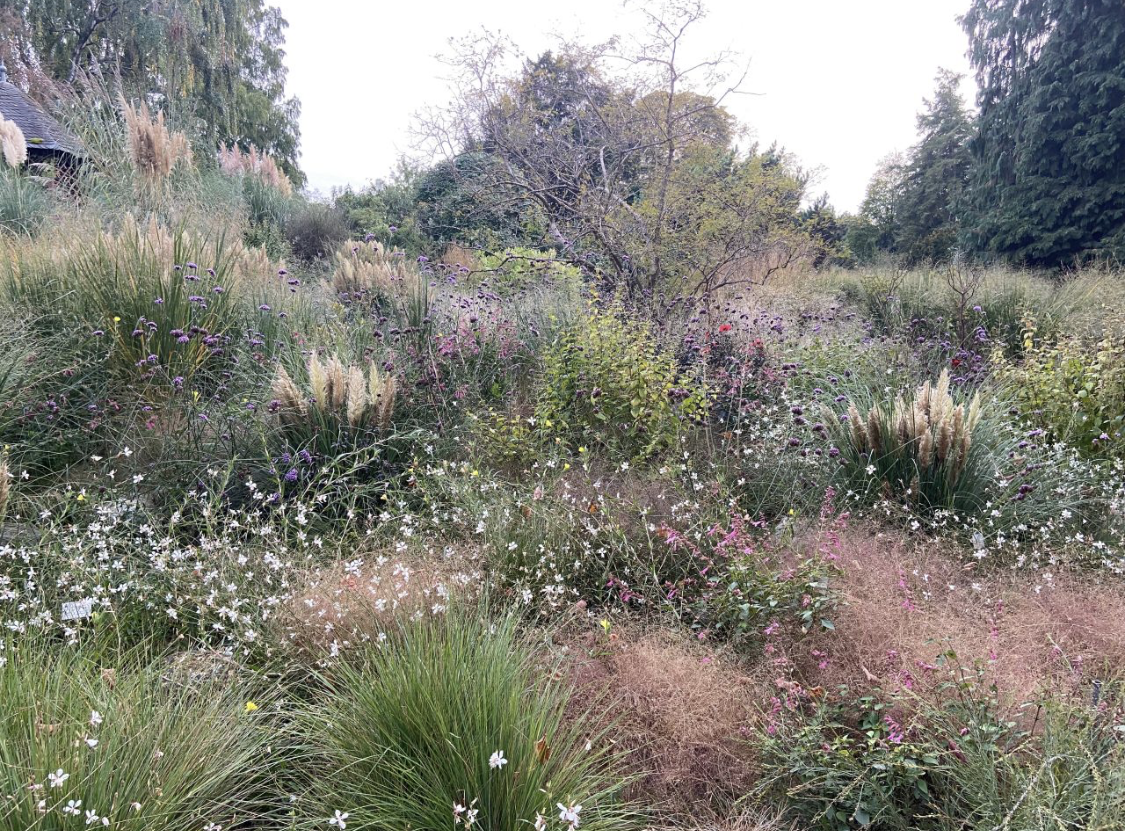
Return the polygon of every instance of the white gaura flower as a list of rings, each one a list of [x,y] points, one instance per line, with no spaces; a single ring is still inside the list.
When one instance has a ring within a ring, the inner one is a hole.
[[[89,722],[92,727],[96,727],[101,725],[104,720],[103,716],[96,710],[92,710],[91,713]]]
[[[559,819],[569,824],[572,829],[578,828],[580,821],[580,813],[583,807],[579,804],[572,803],[568,806],[561,803],[556,803],[559,810]]]
[[[328,824],[337,828],[342,831],[346,828],[346,821],[350,815],[346,812],[342,812],[339,810],[335,810],[334,817],[328,820]]]
[[[547,820],[541,813],[537,812],[536,815],[534,825],[535,831],[545,831],[547,824]]]
[[[48,779],[51,788],[56,788],[60,787],[68,780],[70,775],[66,773],[60,767],[56,772],[49,774]]]
[[[504,753],[502,750],[497,750],[490,755],[489,764],[490,769],[496,769],[501,768],[508,763]]]
[[[62,808],[62,814],[67,815],[76,816],[80,814],[80,810],[82,801],[81,799],[78,800],[68,800],[67,805]]]

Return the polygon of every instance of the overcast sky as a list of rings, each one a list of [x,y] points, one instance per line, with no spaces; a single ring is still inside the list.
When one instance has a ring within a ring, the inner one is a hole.
[[[821,169],[816,191],[827,191],[838,210],[855,210],[877,161],[891,151],[906,149],[915,139],[915,115],[931,92],[939,66],[968,74],[966,38],[954,19],[967,8],[969,0],[709,0],[710,13],[689,38],[696,54],[732,48],[750,63],[745,89],[756,94],[733,98],[729,107],[763,145],[776,141],[797,155],[805,167]],[[312,188],[325,192],[348,183],[357,188],[389,173],[397,158],[411,150],[410,123],[419,108],[446,100],[445,68],[435,56],[446,50],[449,39],[482,27],[506,33],[531,56],[551,46],[556,32],[597,42],[615,34],[627,36],[638,29],[637,0],[623,9],[619,0],[564,0],[560,4],[527,0],[274,0],[289,22],[287,45],[290,92],[301,99],[302,164]],[[962,88],[970,103],[975,90],[968,78]]]

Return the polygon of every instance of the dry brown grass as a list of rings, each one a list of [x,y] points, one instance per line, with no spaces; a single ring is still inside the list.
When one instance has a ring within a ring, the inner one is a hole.
[[[398,554],[361,549],[349,558],[308,572],[287,604],[279,610],[274,623],[286,641],[301,654],[314,659],[362,643],[380,639],[381,635],[409,620],[442,613],[453,598],[468,599],[481,581],[474,551],[447,547],[441,550],[427,550]]]
[[[455,244],[449,244],[442,254],[439,261],[443,264],[449,266],[458,267],[466,271],[472,271],[476,269],[478,265],[475,253],[471,250]]]
[[[1062,684],[1080,688],[1089,674],[1110,668],[1125,669],[1125,589],[1118,580],[1071,573],[978,573],[940,543],[911,544],[902,539],[855,530],[842,537],[839,555],[843,574],[834,582],[844,601],[834,618],[837,631],[791,647],[792,656],[809,684],[927,688],[946,676],[934,668],[939,654],[952,650],[961,666],[980,665],[1009,704],[1031,699],[1042,689]],[[829,655],[826,668],[811,654],[813,649]]]
[[[909,690],[934,694],[950,674],[936,663],[941,652],[956,652],[955,666],[979,664],[1007,706],[1034,699],[1042,692],[1088,694],[1087,681],[1125,668],[1125,586],[1076,574],[1012,573],[978,574],[962,565],[959,553],[936,541],[916,545],[903,538],[860,529],[843,532],[839,546],[831,548],[842,571],[833,583],[843,602],[833,617],[837,630],[799,639],[772,637],[769,652],[744,658],[696,641],[680,629],[641,629],[630,623],[612,625],[609,635],[585,615],[562,637],[575,687],[574,712],[602,704],[616,720],[610,735],[628,751],[628,767],[637,777],[630,795],[656,807],[661,828],[761,829],[786,827],[772,816],[736,816],[736,800],[752,790],[757,776],[753,744],[755,725],[778,690],[849,685],[854,692]],[[823,539],[803,540],[798,547],[822,548]]]
[[[626,626],[607,634],[595,622],[588,622],[567,638],[571,674],[576,690],[572,705],[577,713],[595,704],[606,707],[614,721],[612,738],[628,751],[627,766],[639,778],[630,786],[631,796],[645,801],[670,817],[707,817],[723,815],[737,798],[746,793],[751,782],[751,748],[746,730],[756,701],[762,698],[751,679],[741,674],[736,665],[676,632],[660,630],[644,631]]]

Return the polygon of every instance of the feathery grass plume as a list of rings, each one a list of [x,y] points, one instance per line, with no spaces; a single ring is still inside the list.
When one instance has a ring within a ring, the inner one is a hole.
[[[345,369],[338,356],[333,356],[325,364],[326,386],[326,406],[337,411],[343,411],[347,397],[347,386]]]
[[[11,475],[6,460],[0,458],[0,525],[1,527],[5,518],[10,495],[11,483],[10,485]]]
[[[13,121],[5,119],[0,112],[0,149],[7,165],[12,168],[20,168],[27,161],[28,155],[27,143],[20,127]]]
[[[327,409],[329,405],[328,377],[325,367],[316,355],[311,354],[308,361],[308,371],[310,387],[314,403],[321,410]]]
[[[871,471],[877,477],[873,484],[889,499],[897,493],[911,503],[920,502],[932,507],[984,503],[983,493],[995,472],[989,473],[985,461],[973,462],[974,432],[978,429],[982,411],[978,395],[968,404],[957,400],[951,390],[948,372],[944,370],[936,382],[928,381],[916,388],[912,395],[898,395],[893,402],[874,400],[864,419],[854,401],[849,404],[845,421],[835,419],[842,442],[852,459],[854,471]],[[971,467],[974,471],[971,481],[963,485],[962,478]]]
[[[272,158],[251,144],[249,152],[244,152],[236,145],[232,143],[229,147],[220,146],[218,153],[220,169],[229,175],[246,175],[254,177],[286,196],[292,195],[292,182]]]
[[[122,100],[122,109],[126,123],[130,153],[135,167],[151,182],[159,182],[169,175],[174,167],[181,162],[190,166],[192,159],[191,146],[185,135],[177,131],[170,131],[165,125],[163,112],[159,112],[153,119],[146,104],[142,103],[139,109]]]
[[[952,426],[948,421],[942,421],[938,428],[937,451],[937,457],[939,461],[944,461],[948,458],[953,439]]]
[[[376,364],[372,361],[369,371],[369,391],[373,414],[373,421],[379,427],[384,429],[390,425],[397,389],[397,383],[394,377],[388,373],[381,372]]]
[[[368,409],[368,397],[365,379],[360,369],[355,366],[350,366],[347,371],[347,419],[349,424],[354,427],[359,426],[363,421]]]
[[[933,433],[928,429],[925,430],[919,443],[918,460],[919,466],[923,472],[928,469],[933,460],[934,442]]]
[[[883,431],[880,422],[879,415],[873,407],[868,416],[867,423],[867,434],[871,449],[874,453],[878,453],[882,451],[882,435]]]
[[[378,438],[377,433],[390,427],[397,386],[393,376],[382,372],[372,363],[366,372],[362,364],[347,364],[337,354],[325,359],[314,355],[308,357],[308,395],[302,394],[302,387],[293,380],[284,367],[279,366],[271,386],[271,392],[275,403],[272,408],[282,427],[281,434],[291,448],[309,448],[326,456],[338,455],[342,448],[368,446]]]
[[[283,365],[280,365],[271,385],[271,394],[274,400],[279,402],[279,415],[282,421],[290,425],[305,421],[308,415],[307,403]]]
[[[869,442],[867,432],[859,412],[855,404],[850,404],[848,410],[848,414],[851,430],[851,436],[853,444],[860,453],[866,452]]]
[[[333,287],[336,293],[343,298],[353,300],[369,295],[386,296],[393,294],[408,284],[410,278],[418,276],[407,266],[406,259],[399,253],[387,253],[378,241],[365,243],[349,240],[335,254],[335,268],[333,274]]]

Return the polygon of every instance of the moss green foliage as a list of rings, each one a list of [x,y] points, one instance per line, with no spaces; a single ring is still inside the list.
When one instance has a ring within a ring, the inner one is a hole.
[[[516,828],[534,824],[538,815],[555,821],[562,806],[576,810],[583,829],[620,829],[632,826],[630,811],[621,801],[622,777],[615,767],[615,752],[598,729],[566,715],[567,691],[538,660],[519,635],[515,618],[507,616],[496,623],[460,611],[437,622],[410,625],[381,644],[371,644],[326,676],[327,693],[302,709],[297,718],[308,754],[302,766],[302,785],[308,793],[300,803],[301,827],[318,828],[337,811],[346,811],[357,827],[445,828],[473,817],[482,828]],[[508,761],[498,766],[494,751]]]

